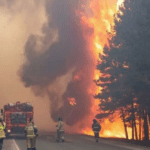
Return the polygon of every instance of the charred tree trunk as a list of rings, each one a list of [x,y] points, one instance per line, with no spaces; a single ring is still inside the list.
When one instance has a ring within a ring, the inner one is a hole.
[[[134,121],[132,119],[132,140],[134,140]]]
[[[132,140],[134,140],[134,108],[133,104],[134,102],[132,100]]]
[[[149,132],[148,125],[147,112],[145,110],[143,115],[144,117],[144,139],[145,141],[149,141]]]
[[[128,141],[128,137],[127,126],[125,121],[125,117],[123,109],[122,110],[122,115],[123,119],[124,127],[126,138]]]
[[[136,140],[138,140],[137,131],[137,129],[135,117],[134,118],[134,122],[135,134]]]
[[[148,130],[148,138],[150,141],[150,114],[148,112],[147,116],[147,120]]]
[[[141,123],[141,118],[142,114],[140,113],[142,113],[140,108],[139,117],[139,140],[141,140],[141,127],[142,127],[141,125],[142,121]]]

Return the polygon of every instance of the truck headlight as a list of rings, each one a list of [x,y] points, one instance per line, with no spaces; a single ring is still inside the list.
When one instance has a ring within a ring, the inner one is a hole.
[[[12,130],[7,130],[8,133],[12,132],[10,131]]]

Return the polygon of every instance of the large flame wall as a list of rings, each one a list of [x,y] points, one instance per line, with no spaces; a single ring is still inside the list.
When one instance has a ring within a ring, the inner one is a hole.
[[[111,38],[108,33],[111,33],[113,29],[114,22],[114,18],[115,12],[116,14],[119,9],[119,7],[123,2],[125,0],[105,0],[101,1],[97,0],[92,0],[89,5],[89,6],[92,11],[92,15],[93,16],[89,17],[82,15],[82,19],[83,33],[88,45],[93,53],[93,54],[95,58],[95,67],[97,64],[97,60],[101,61],[99,56],[102,54],[103,54],[103,49],[105,45],[109,45],[108,39]],[[114,137],[125,138],[125,133],[123,123],[121,119],[117,118],[116,119],[113,123],[109,121],[109,119],[104,120],[102,124],[101,123],[102,127],[101,136],[104,137]],[[95,102],[92,107],[91,110],[92,114],[88,117],[92,119],[96,115],[98,108],[99,101],[97,100],[95,100]],[[81,132],[89,135],[93,135],[93,131],[92,131],[90,126],[86,128]],[[94,77],[95,79],[99,78],[100,74],[100,72],[97,72],[95,69]],[[92,34],[87,34],[88,28],[92,29]],[[97,89],[97,92],[100,92],[100,89]]]
[[[43,25],[41,34],[34,34],[30,35],[25,45],[25,51],[24,55],[26,59],[19,71],[21,79],[26,87],[30,87],[36,96],[42,97],[47,96],[50,101],[50,113],[53,120],[56,121],[59,116],[63,117],[65,123],[69,126],[71,126],[70,130],[81,133],[92,134],[91,129],[92,120],[98,112],[99,106],[98,108],[99,101],[93,100],[93,95],[100,90],[96,86],[92,80],[99,77],[100,73],[95,70],[99,58],[99,54],[103,54],[103,48],[105,44],[109,45],[108,40],[109,36],[108,32],[111,32],[111,26],[114,22],[113,15],[117,12],[118,6],[122,1],[112,0],[84,0],[50,0],[45,0],[47,17],[47,22]],[[123,125],[120,119],[112,124],[106,119],[102,125],[102,136],[111,136],[124,137]],[[36,4],[35,0],[33,4]]]

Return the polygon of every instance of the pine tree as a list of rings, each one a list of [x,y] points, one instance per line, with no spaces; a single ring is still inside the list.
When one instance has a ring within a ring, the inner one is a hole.
[[[125,0],[124,7],[120,8],[121,13],[118,13],[115,19],[115,24],[114,31],[116,31],[115,35],[112,35],[112,39],[108,41],[110,43],[109,47],[105,46],[104,50],[104,54],[105,55],[101,56],[102,61],[97,65],[97,69],[103,74],[96,82],[97,85],[103,87],[102,94],[100,93],[94,97],[100,99],[100,108],[104,114],[102,115],[97,115],[98,118],[106,117],[114,113],[119,110],[121,114],[122,110],[125,110],[125,114],[120,115],[124,121],[125,127],[126,129],[126,123],[131,124],[132,128],[132,137],[134,140],[134,134],[136,135],[136,139],[138,139],[137,134],[137,128],[136,123],[140,117],[144,120],[144,132],[145,140],[149,140],[148,131],[148,115],[150,118],[150,55],[150,0]],[[127,132],[126,135],[127,138]]]

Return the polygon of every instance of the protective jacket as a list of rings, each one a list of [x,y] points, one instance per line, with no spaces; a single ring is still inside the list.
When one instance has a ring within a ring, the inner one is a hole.
[[[3,124],[1,121],[0,124],[0,139],[5,138],[6,137],[5,132],[6,125],[4,121]]]
[[[37,126],[33,123],[28,123],[26,127],[25,128],[26,137],[29,138],[33,138],[37,136],[38,134],[37,130]],[[35,133],[35,131],[36,131],[36,132]]]
[[[59,121],[57,126],[57,130],[60,131],[64,131],[63,122],[64,121]]]
[[[97,122],[95,123],[93,123],[92,128],[95,133],[96,133],[100,132],[101,128],[100,124]]]

